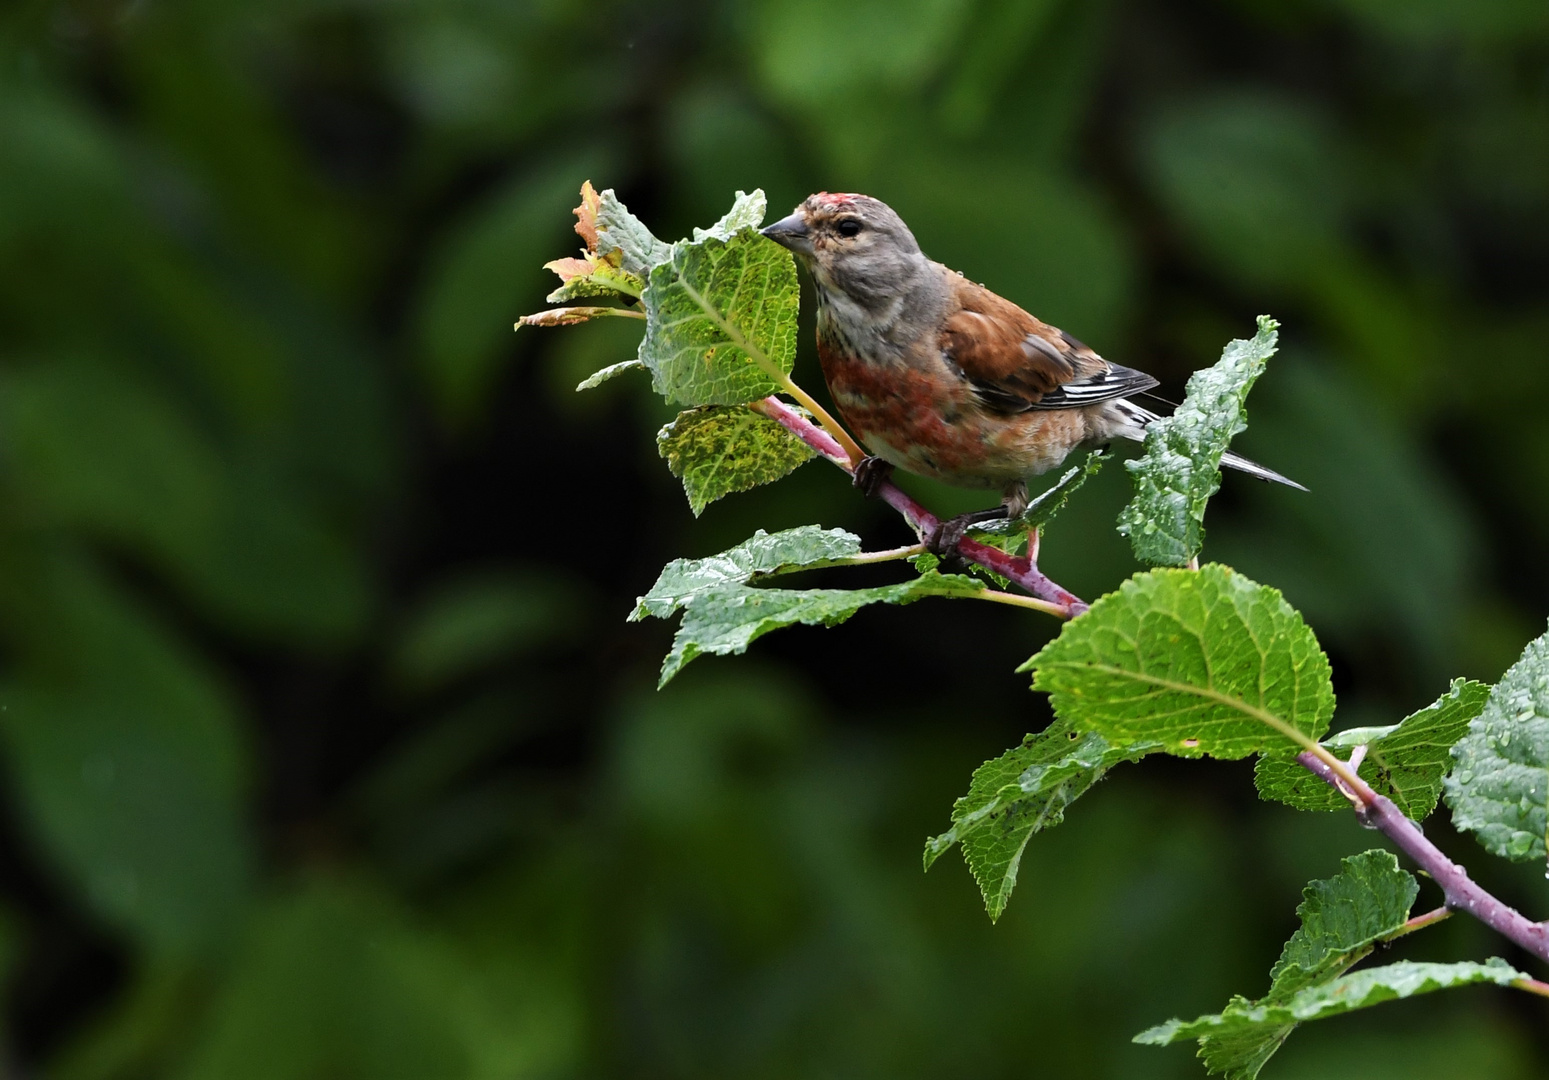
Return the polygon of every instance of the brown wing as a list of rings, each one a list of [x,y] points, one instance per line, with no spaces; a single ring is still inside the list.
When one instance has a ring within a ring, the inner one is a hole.
[[[948,272],[952,305],[941,332],[940,347],[950,362],[956,365],[986,408],[1007,412],[1080,407],[1156,387],[1156,380],[1141,372],[1111,364],[1076,339],[1047,324],[989,290]]]

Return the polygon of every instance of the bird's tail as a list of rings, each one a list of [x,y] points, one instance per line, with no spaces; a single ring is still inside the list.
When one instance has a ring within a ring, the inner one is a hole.
[[[1242,472],[1261,480],[1279,483],[1303,491],[1308,491],[1306,487],[1267,467],[1227,450],[1223,455],[1221,461],[1222,465]]]
[[[1307,490],[1304,486],[1267,467],[1227,450],[1222,456],[1221,465],[1236,470],[1263,481],[1280,483],[1303,491]],[[1117,433],[1135,441],[1143,441],[1146,426],[1162,417],[1128,399],[1119,399],[1114,401],[1129,423],[1118,429]]]

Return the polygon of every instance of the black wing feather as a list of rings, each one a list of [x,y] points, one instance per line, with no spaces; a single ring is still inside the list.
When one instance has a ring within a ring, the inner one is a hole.
[[[1043,394],[1037,402],[1030,402],[1025,398],[996,385],[971,380],[975,394],[988,407],[1007,412],[1079,408],[1143,392],[1159,385],[1158,381],[1146,373],[1118,365],[1110,365],[1109,370],[1069,381]]]

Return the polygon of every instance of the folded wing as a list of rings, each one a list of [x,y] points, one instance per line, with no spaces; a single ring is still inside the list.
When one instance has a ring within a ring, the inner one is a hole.
[[[1015,413],[1033,410],[1079,408],[1134,394],[1158,385],[1156,379],[1136,370],[1109,363],[1075,338],[1047,324],[981,286],[951,275],[952,309],[945,320],[940,342],[943,355],[960,371],[983,406],[996,412]]]

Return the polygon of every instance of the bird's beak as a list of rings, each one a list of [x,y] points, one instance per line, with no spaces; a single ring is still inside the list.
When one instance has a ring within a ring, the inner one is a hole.
[[[810,233],[801,214],[797,212],[775,222],[761,230],[761,235],[799,254],[810,255],[813,250]]]

